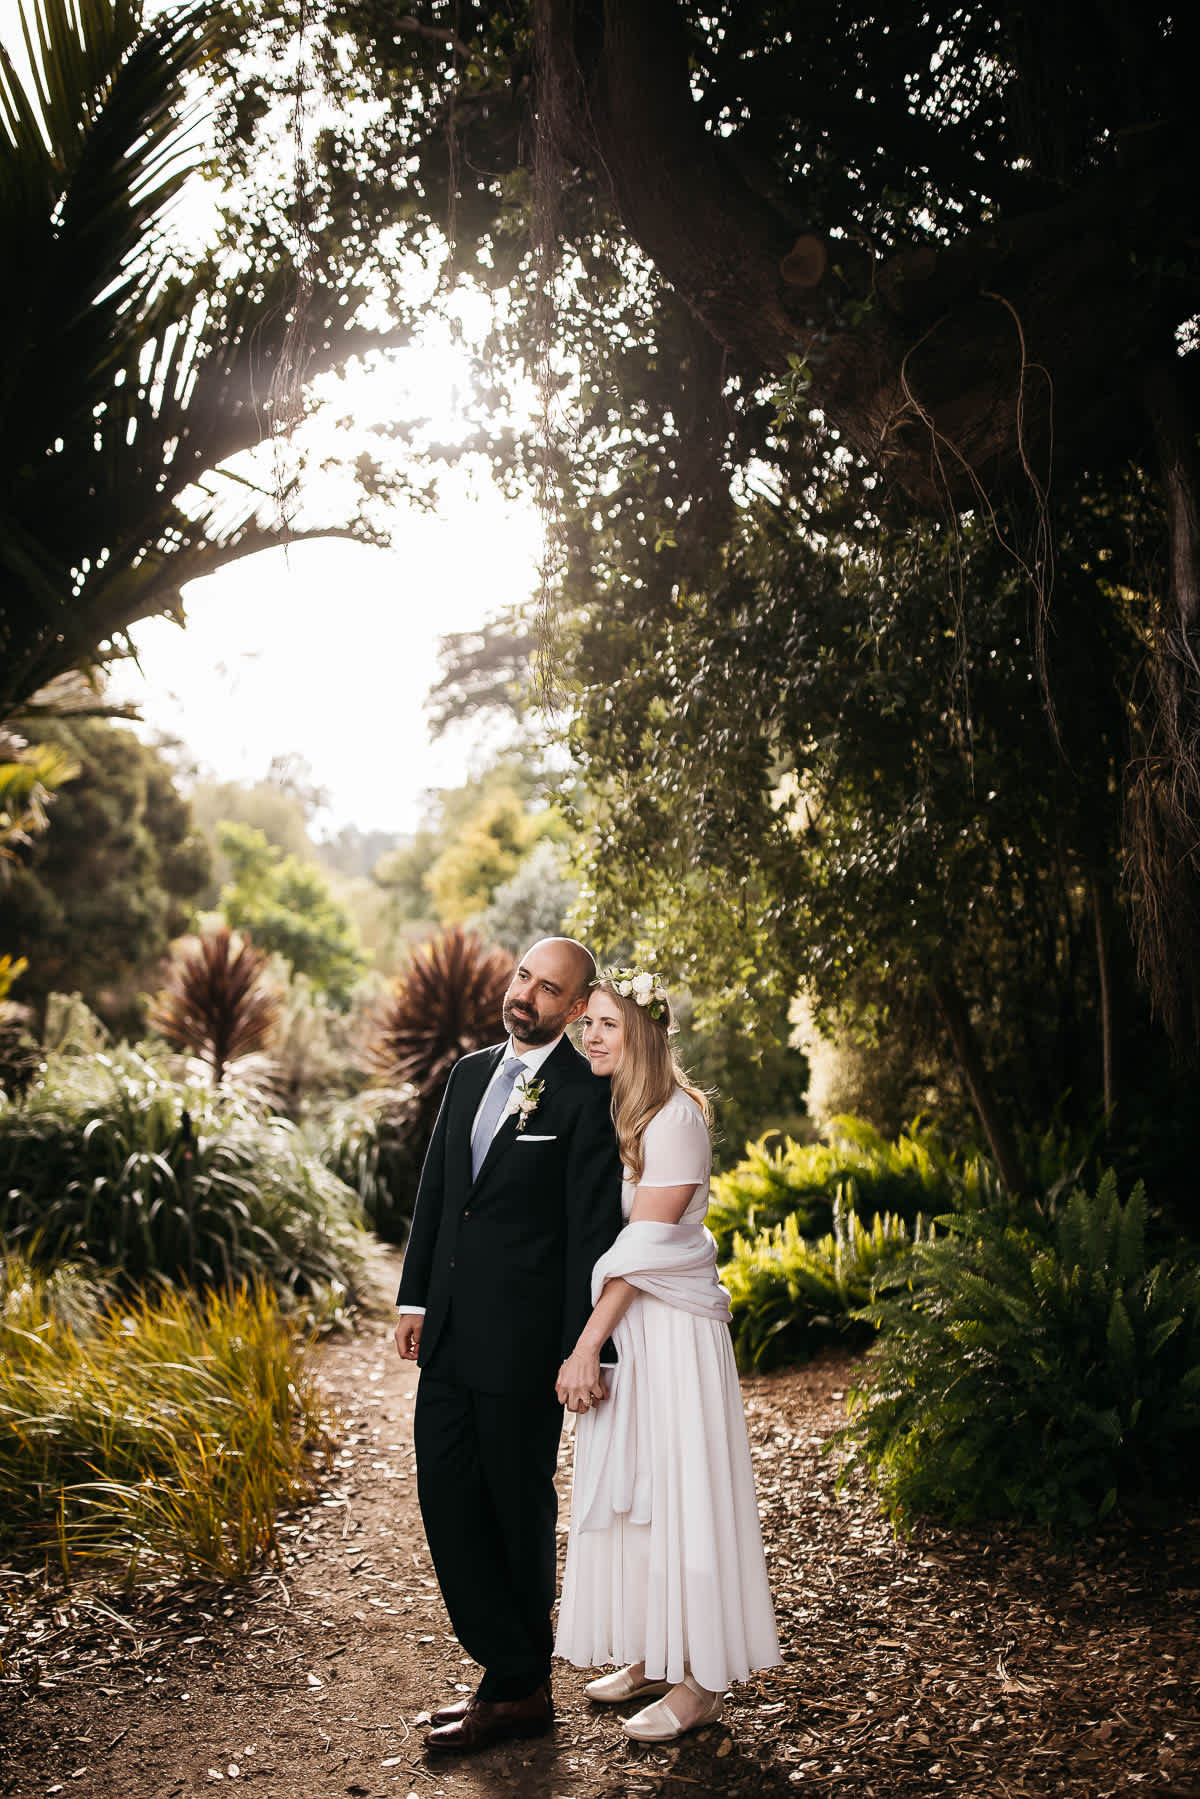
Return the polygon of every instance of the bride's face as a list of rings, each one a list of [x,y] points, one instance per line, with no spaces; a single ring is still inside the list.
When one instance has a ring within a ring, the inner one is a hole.
[[[613,997],[600,989],[589,994],[588,1005],[582,1021],[582,1047],[590,1062],[593,1074],[611,1076],[620,1062],[624,1041],[624,1030],[620,1008]]]

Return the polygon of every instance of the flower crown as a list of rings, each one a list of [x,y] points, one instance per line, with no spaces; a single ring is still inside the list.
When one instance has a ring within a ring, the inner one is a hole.
[[[657,1021],[666,1022],[669,1012],[668,996],[661,978],[655,973],[630,967],[604,969],[598,974],[596,984],[609,983],[621,997],[632,999]]]

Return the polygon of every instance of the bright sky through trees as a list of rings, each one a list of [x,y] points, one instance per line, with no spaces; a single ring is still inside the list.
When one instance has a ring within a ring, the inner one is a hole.
[[[485,466],[446,472],[435,513],[399,506],[372,516],[390,532],[391,548],[375,549],[333,538],[245,559],[186,589],[187,629],[160,618],[138,625],[132,633],[140,666],[117,665],[111,697],[137,705],[149,729],[182,738],[204,771],[219,779],[262,779],[274,756],[299,755],[330,802],[318,826],[406,831],[415,828],[426,788],[459,783],[470,774],[479,746],[460,731],[432,745],[422,704],[436,673],[437,641],[443,633],[476,627],[492,612],[525,599],[535,587],[540,528],[532,507],[518,509],[501,499]],[[370,427],[405,417],[420,419],[425,440],[453,445],[464,433],[458,402],[467,380],[466,361],[440,323],[418,345],[389,354],[387,368],[351,369],[344,383],[325,382],[323,408],[302,428],[310,463],[297,522],[348,523],[359,501],[346,475],[319,470],[326,457],[349,463],[363,450],[386,463],[389,446]],[[0,36],[23,78],[28,72],[16,0],[0,0]],[[269,457],[256,463],[256,479],[271,481]]]

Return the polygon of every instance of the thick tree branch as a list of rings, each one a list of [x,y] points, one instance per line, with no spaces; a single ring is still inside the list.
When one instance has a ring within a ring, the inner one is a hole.
[[[981,487],[1046,463],[1051,437],[1066,458],[1109,452],[1136,440],[1135,407],[1143,349],[1161,327],[1161,293],[1146,273],[1146,258],[1200,223],[1200,193],[1164,144],[1139,169],[1108,172],[1059,206],[996,223],[939,250],[925,244],[877,265],[859,246],[825,228],[796,232],[796,206],[784,214],[743,180],[736,157],[706,128],[689,86],[686,34],[674,0],[536,0],[539,113],[560,155],[588,169],[607,189],[629,232],[743,371],[759,377],[782,373],[798,353],[812,370],[811,399],[854,448],[930,510],[978,502]]]

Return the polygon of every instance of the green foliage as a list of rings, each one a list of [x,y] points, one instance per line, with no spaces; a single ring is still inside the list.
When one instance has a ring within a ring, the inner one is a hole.
[[[890,1517],[905,1527],[924,1514],[960,1521],[1001,1517],[1071,1530],[1093,1527],[1112,1512],[1156,1516],[1200,1497],[1200,1265],[1147,1259],[1145,1192],[1139,1183],[1123,1205],[1111,1170],[1091,1195],[1076,1189],[1047,1236],[1017,1228],[986,1212],[950,1220],[950,1235],[919,1245],[865,1314],[881,1331],[866,1377],[851,1396],[850,1421],[838,1437],[843,1448],[873,1472]]]
[[[231,879],[220,895],[220,909],[230,925],[251,935],[257,947],[283,956],[295,972],[308,975],[337,1005],[348,1006],[355,985],[366,965],[352,924],[344,909],[334,898],[323,872],[291,855],[282,856],[261,831],[246,825],[226,824],[218,828],[220,851],[230,860]]]
[[[38,1008],[51,993],[77,990],[110,1023],[136,1030],[140,1020],[140,996],[170,944],[190,923],[194,901],[209,880],[210,856],[166,760],[131,731],[101,719],[32,720],[22,728],[31,740],[71,758],[81,772],[55,796],[51,827],[29,846],[0,889],[0,943],[29,959],[21,998]]]
[[[692,994],[672,989],[672,1004],[678,1029],[674,1052],[695,1083],[712,1095],[714,1169],[722,1170],[738,1159],[750,1137],[772,1131],[801,1133],[806,1125],[808,1064],[805,1054],[791,1046],[787,1004],[761,994],[753,1008],[697,1019],[698,1009]]]
[[[452,807],[443,821],[444,845],[424,877],[436,917],[444,924],[463,923],[491,906],[498,891],[514,878],[535,844],[546,838],[563,838],[563,823],[552,811],[532,809],[527,795],[518,783],[504,780],[508,765],[502,764],[463,817],[459,807]]]
[[[420,1154],[414,1153],[413,1112],[415,1089],[407,1086],[398,1089],[372,1088],[336,1104],[327,1115],[316,1137],[316,1151],[325,1166],[357,1196],[361,1207],[377,1235],[385,1241],[402,1244],[407,1237],[421,1166]]]
[[[48,805],[57,789],[78,775],[80,768],[64,748],[54,744],[21,744],[6,736],[2,751],[6,759],[0,762],[0,861],[9,862],[16,860],[18,849],[27,845],[48,827],[49,821]]]
[[[221,850],[219,840],[222,825],[230,824],[245,826],[262,833],[276,849],[305,863],[316,860],[316,848],[309,834],[309,817],[303,799],[291,788],[285,789],[270,779],[253,782],[215,782],[200,780],[190,783],[189,796],[197,829],[203,833],[214,854],[214,887],[206,904],[215,902],[218,890],[232,878],[229,859]]]
[[[733,1311],[732,1332],[736,1358],[743,1369],[764,1369],[780,1361],[803,1359],[832,1338],[854,1340],[865,1335],[860,1311],[873,1298],[878,1281],[908,1252],[921,1227],[919,1217],[911,1232],[904,1220],[878,1213],[869,1227],[863,1224],[855,1211],[840,1199],[834,1208],[833,1230],[815,1241],[806,1239],[801,1216],[796,1214],[750,1238],[735,1233],[731,1259],[721,1267],[721,1280],[730,1294]]]
[[[334,1282],[353,1291],[359,1283],[360,1250],[351,1194],[304,1147],[289,1122],[260,1114],[241,1095],[197,1081],[173,1081],[152,1060],[125,1046],[105,1055],[51,1055],[42,1076],[20,1100],[0,1100],[0,1232],[11,1245],[26,1245],[40,1262],[83,1257],[117,1273],[126,1287],[154,1278],[217,1286],[253,1277],[284,1295],[307,1296]]]
[[[201,4],[152,9],[122,0],[67,6],[59,0],[24,0],[34,78],[24,86],[10,61],[0,68],[0,232],[10,267],[21,275],[0,287],[0,338],[11,348],[0,384],[0,595],[5,621],[0,717],[59,673],[111,652],[135,621],[160,613],[182,618],[184,584],[236,557],[309,532],[277,523],[291,496],[257,484],[243,456],[267,437],[278,414],[261,403],[293,325],[294,260],[280,251],[188,258],[170,240],[168,215],[201,157],[196,113],[211,112],[212,84],[233,19],[227,9]],[[305,369],[312,376],[378,339],[355,328],[356,305],[338,304],[319,278],[306,316]]]
[[[878,1213],[894,1214],[911,1224],[918,1216],[979,1207],[992,1201],[998,1192],[994,1173],[982,1157],[962,1157],[946,1149],[935,1130],[917,1119],[893,1142],[886,1141],[864,1120],[839,1116],[825,1127],[826,1142],[806,1145],[787,1138],[772,1147],[769,1135],[746,1145],[746,1159],[713,1180],[707,1223],[717,1240],[720,1256],[730,1253],[735,1232],[750,1237],[794,1217],[798,1231],[806,1237],[828,1229],[837,1206],[866,1218]]]
[[[560,935],[579,891],[568,871],[564,846],[548,837],[540,837],[511,876],[494,889],[488,906],[475,921],[475,927],[486,940],[497,943],[516,958],[542,937]]]
[[[302,1345],[267,1287],[250,1284],[204,1298],[161,1291],[116,1302],[91,1273],[63,1263],[46,1273],[11,1251],[0,1266],[0,1540],[6,1551],[44,1557],[66,1576],[97,1562],[120,1569],[127,1581],[162,1571],[216,1579],[243,1574],[265,1556],[279,1561],[275,1514],[310,1494],[309,1456],[324,1436],[321,1411]]]

